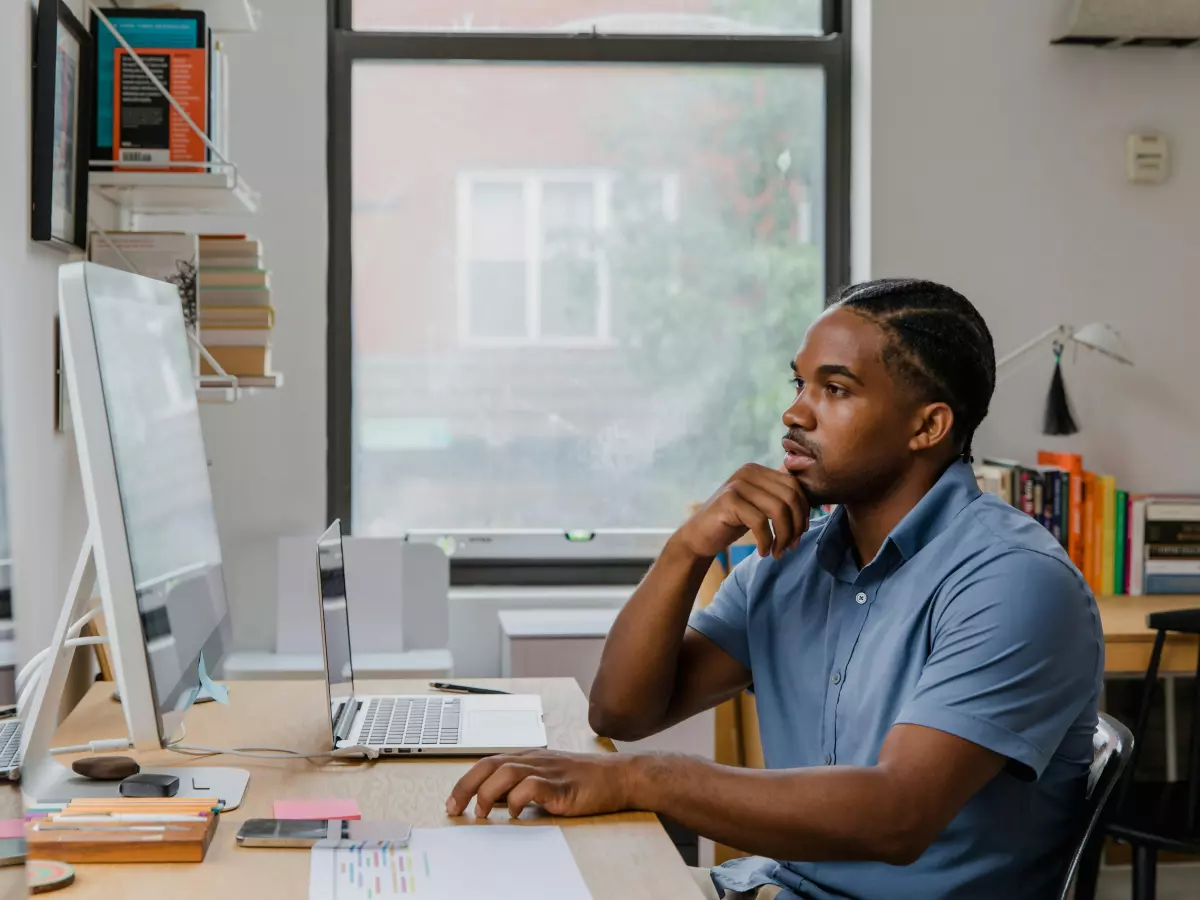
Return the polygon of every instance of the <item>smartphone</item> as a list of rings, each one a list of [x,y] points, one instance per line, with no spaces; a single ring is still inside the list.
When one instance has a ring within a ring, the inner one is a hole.
[[[411,826],[405,822],[344,820],[284,820],[263,818],[247,820],[239,830],[235,841],[242,847],[312,847],[319,843],[334,847],[340,842],[380,846],[404,847],[408,844],[411,834]]]
[[[6,838],[0,839],[0,867],[19,865],[25,863],[27,850],[26,839],[22,838]]]
[[[237,833],[236,841],[240,846],[251,847],[311,847],[328,836],[328,820],[285,820],[265,818],[253,818],[245,821]]]

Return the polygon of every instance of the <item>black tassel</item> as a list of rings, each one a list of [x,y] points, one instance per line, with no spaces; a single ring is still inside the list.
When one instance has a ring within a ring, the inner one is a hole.
[[[1061,369],[1061,357],[1063,349],[1061,344],[1056,343],[1054,347],[1055,359],[1055,366],[1046,404],[1043,433],[1049,435],[1070,435],[1078,432],[1078,427],[1074,419],[1070,406]]]

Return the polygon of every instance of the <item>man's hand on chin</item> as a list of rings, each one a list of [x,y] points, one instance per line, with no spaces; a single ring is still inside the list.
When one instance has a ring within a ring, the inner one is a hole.
[[[511,816],[517,817],[528,804],[537,804],[554,816],[586,816],[612,813],[633,808],[636,756],[613,754],[575,754],[552,751],[534,751],[523,753],[490,757],[479,762],[456,784],[446,804],[447,813],[452,816],[463,815],[472,797],[476,797],[476,816],[486,818],[497,805],[507,805]]]

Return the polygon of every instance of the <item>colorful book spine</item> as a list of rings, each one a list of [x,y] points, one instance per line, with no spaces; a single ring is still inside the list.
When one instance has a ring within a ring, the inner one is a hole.
[[[1117,490],[1115,496],[1115,525],[1113,594],[1122,595],[1127,592],[1126,571],[1127,527],[1127,512],[1128,502],[1127,491]]]

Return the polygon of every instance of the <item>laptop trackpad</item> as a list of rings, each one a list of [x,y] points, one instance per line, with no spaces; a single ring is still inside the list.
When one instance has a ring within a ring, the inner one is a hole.
[[[467,714],[467,726],[464,743],[485,747],[521,746],[528,747],[541,745],[541,715],[535,710],[474,710]]]

